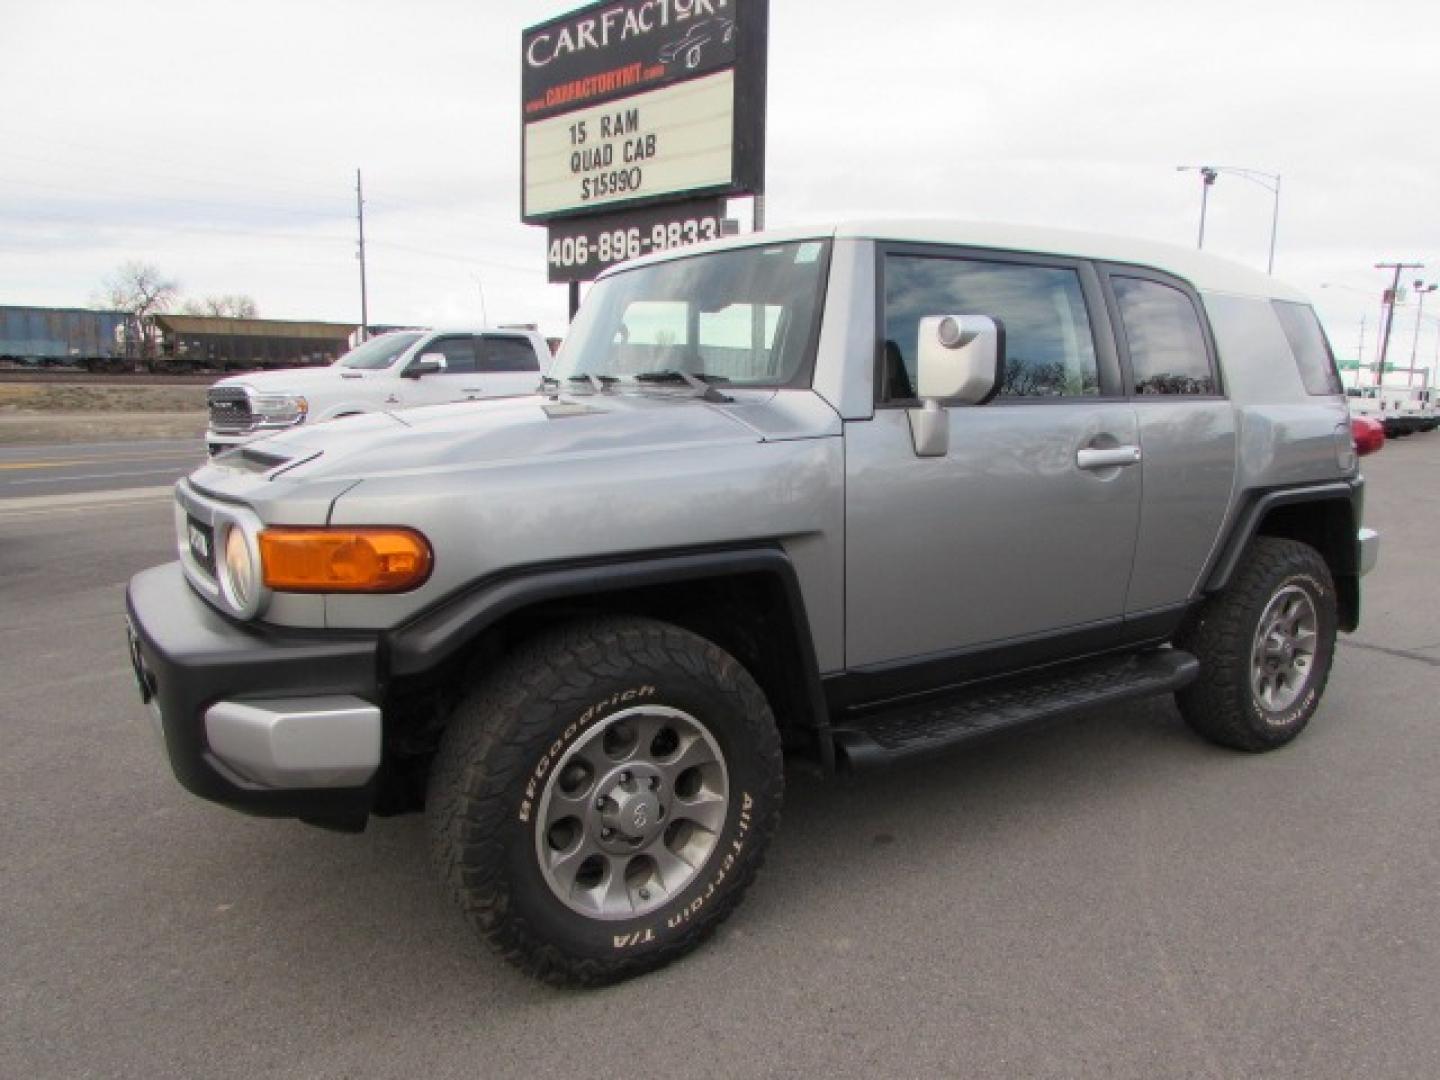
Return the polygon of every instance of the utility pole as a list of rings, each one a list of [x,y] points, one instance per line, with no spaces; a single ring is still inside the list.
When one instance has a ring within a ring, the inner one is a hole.
[[[1384,324],[1381,336],[1381,343],[1377,363],[1376,384],[1377,388],[1382,384],[1391,333],[1393,327],[1394,309],[1399,287],[1400,275],[1404,269],[1422,269],[1425,264],[1396,262],[1375,264],[1375,269],[1391,269],[1394,273],[1392,285],[1385,295],[1384,316]]]
[[[366,283],[365,244],[364,236],[363,197],[361,170],[357,168],[356,175],[357,214],[359,242],[358,247],[358,254],[360,274],[360,292],[362,321],[358,339],[362,342],[368,339],[368,303]]]
[[[1365,344],[1366,316],[1362,313],[1360,321],[1356,360],[1357,366],[1357,386],[1358,384],[1358,371],[1363,365],[1363,353]]]

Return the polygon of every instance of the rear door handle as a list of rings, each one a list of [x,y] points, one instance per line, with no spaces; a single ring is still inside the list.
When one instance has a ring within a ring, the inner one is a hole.
[[[1124,445],[1110,448],[1098,448],[1088,447],[1078,450],[1076,461],[1079,468],[1089,470],[1135,465],[1141,461],[1141,448],[1135,445]]]

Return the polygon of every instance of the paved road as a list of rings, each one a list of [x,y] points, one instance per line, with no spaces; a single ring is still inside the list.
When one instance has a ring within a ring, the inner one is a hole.
[[[1371,460],[1371,522],[1386,531],[1381,567],[1369,580],[1364,631],[1342,644],[1326,701],[1307,735],[1270,756],[1234,755],[1192,739],[1168,702],[1111,709],[919,764],[826,785],[797,775],[766,871],[734,919],[698,954],[656,975],[599,993],[554,992],[513,973],[472,939],[429,876],[418,818],[382,820],[358,838],[241,817],[191,799],[167,775],[130,682],[121,632],[122,582],[169,548],[169,509],[163,499],[108,504],[102,512],[0,503],[0,942],[0,1075],[21,1077],[983,1077],[1440,1077],[1440,593],[1433,537],[1440,533],[1440,435],[1405,439]]]
[[[203,440],[170,439],[38,446],[0,446],[0,505],[7,499],[171,485],[206,459]]]

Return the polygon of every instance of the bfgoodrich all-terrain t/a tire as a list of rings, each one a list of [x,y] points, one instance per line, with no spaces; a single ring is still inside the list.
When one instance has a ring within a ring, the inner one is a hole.
[[[1290,742],[1305,728],[1318,705],[1331,669],[1337,628],[1336,592],[1327,564],[1315,549],[1294,540],[1257,536],[1227,588],[1208,600],[1177,638],[1176,645],[1196,655],[1202,667],[1198,680],[1177,694],[1178,707],[1188,724],[1201,735],[1221,745],[1248,751],[1270,750]]]
[[[605,617],[568,624],[531,640],[472,690],[451,720],[432,769],[426,806],[437,869],[469,920],[505,958],[548,983],[605,984],[659,967],[696,946],[733,910],[758,869],[783,801],[781,746],[771,711],[758,685],[733,657],[701,637],[672,625],[644,618]]]

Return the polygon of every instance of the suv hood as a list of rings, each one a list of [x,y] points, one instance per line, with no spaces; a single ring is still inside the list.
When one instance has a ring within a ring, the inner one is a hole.
[[[222,497],[248,498],[257,486],[273,481],[356,481],[423,471],[486,468],[512,463],[655,453],[760,442],[767,436],[750,419],[692,397],[611,395],[554,399],[537,395],[417,408],[398,413],[373,413],[286,431],[215,459],[192,475],[192,483]]]

